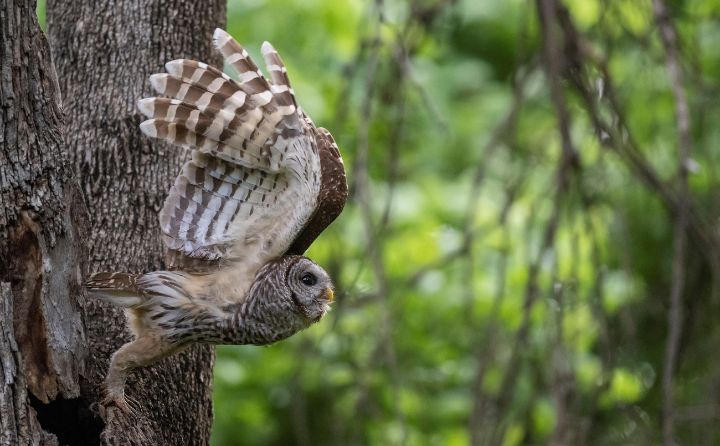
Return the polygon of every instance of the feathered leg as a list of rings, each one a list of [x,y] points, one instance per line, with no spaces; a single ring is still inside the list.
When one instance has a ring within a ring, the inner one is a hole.
[[[170,344],[157,338],[149,336],[143,336],[124,345],[113,354],[105,383],[106,396],[102,403],[107,406],[113,404],[125,413],[132,413],[133,411],[125,396],[124,389],[126,380],[131,372],[136,368],[145,366],[155,362],[175,352],[179,351],[182,347]]]
[[[142,275],[123,273],[97,273],[92,275],[85,284],[93,296],[118,306],[125,308],[129,327],[135,336],[135,340],[124,345],[113,354],[105,383],[106,397],[102,403],[107,406],[113,404],[126,413],[133,412],[124,394],[125,381],[135,368],[147,366],[183,349],[182,341],[170,342],[167,337],[174,322],[184,308],[194,309],[193,301],[183,285],[187,280],[187,276],[177,272],[159,271]]]

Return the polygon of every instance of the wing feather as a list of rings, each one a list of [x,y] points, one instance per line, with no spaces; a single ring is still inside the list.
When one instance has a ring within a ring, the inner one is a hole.
[[[244,271],[252,271],[247,262],[259,265],[286,252],[316,210],[321,184],[321,158],[316,139],[318,131],[298,107],[285,68],[275,50],[267,43],[263,45],[263,54],[269,69],[270,81],[264,77],[245,50],[224,31],[215,30],[214,44],[238,74],[237,80],[202,62],[180,59],[168,62],[164,73],[151,76],[151,85],[162,97],[139,100],[138,109],[149,118],[139,126],[146,135],[191,149],[192,157],[184,166],[171,189],[160,215],[160,225],[169,254],[170,267],[198,270],[216,268],[224,262],[245,262]]]
[[[272,83],[271,88],[277,102],[286,105],[294,105],[297,109],[297,102],[287,74],[287,70],[280,56],[271,44],[267,41],[262,44],[261,50],[271,77]]]

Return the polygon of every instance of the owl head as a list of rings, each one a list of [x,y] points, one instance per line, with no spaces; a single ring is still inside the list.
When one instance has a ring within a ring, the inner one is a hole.
[[[262,330],[264,342],[274,342],[287,337],[317,322],[326,314],[334,297],[333,284],[327,272],[311,260],[303,256],[292,255],[281,257],[269,262],[261,268],[251,289],[245,317],[247,330]]]
[[[327,272],[311,260],[302,256],[288,256],[285,271],[285,284],[289,292],[289,297],[298,313],[307,319],[309,325],[320,320],[329,309],[330,304],[334,298],[333,284]]]

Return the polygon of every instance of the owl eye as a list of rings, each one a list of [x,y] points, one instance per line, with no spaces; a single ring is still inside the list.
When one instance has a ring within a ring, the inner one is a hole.
[[[316,284],[317,283],[317,279],[315,275],[309,272],[302,275],[301,278],[302,283],[306,285],[307,286],[312,286]]]

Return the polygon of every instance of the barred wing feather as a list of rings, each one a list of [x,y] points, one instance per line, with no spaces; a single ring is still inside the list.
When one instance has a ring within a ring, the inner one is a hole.
[[[152,75],[151,84],[162,97],[147,98],[138,102],[139,110],[150,118],[139,126],[146,135],[192,149],[192,155],[175,182],[160,214],[160,224],[169,253],[170,268],[202,269],[202,265],[213,268],[218,262],[246,260],[249,255],[257,265],[285,253],[316,211],[321,184],[321,162],[316,137],[318,131],[299,109],[280,58],[268,43],[263,45],[263,53],[269,69],[271,82],[266,79],[244,49],[225,32],[218,29],[214,35],[214,43],[225,59],[238,73],[237,81],[219,70],[200,62],[182,59],[166,63],[167,73]]]

